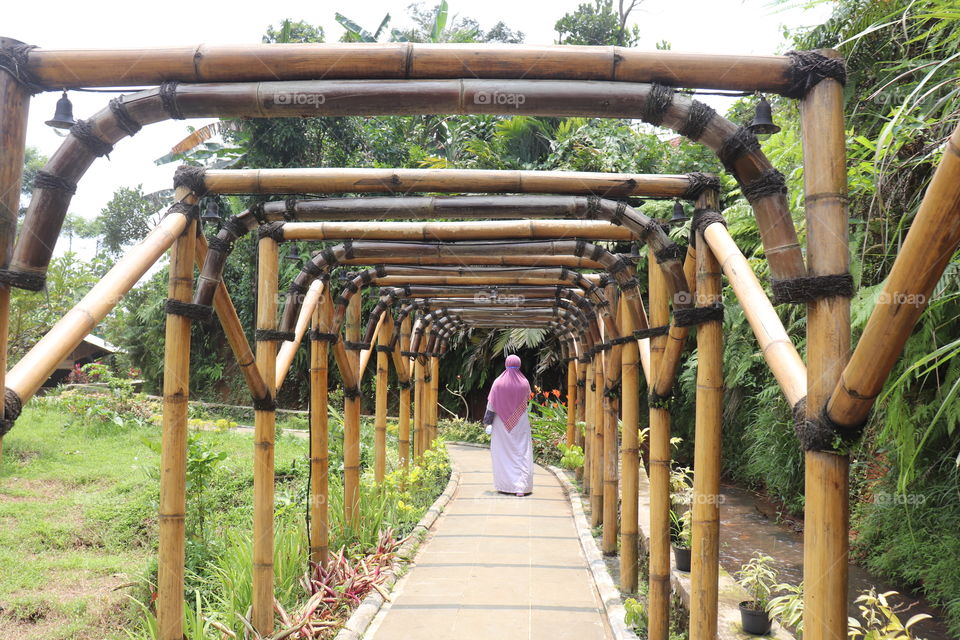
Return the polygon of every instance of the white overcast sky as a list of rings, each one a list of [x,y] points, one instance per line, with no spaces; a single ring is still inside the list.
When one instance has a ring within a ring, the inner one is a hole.
[[[392,26],[407,26],[407,0],[323,0],[309,3],[284,0],[222,2],[169,0],[165,2],[96,2],[87,6],[77,0],[5,3],[3,35],[46,48],[130,48],[176,45],[258,43],[267,26],[291,17],[324,26],[328,43],[337,41],[343,29],[334,21],[334,13],[340,12],[373,31],[385,13],[393,15]],[[830,2],[811,9],[775,7],[770,0],[646,0],[630,17],[640,27],[640,48],[651,49],[661,40],[669,41],[677,51],[753,54],[782,53],[786,48],[784,25],[794,27],[821,23],[830,14]],[[122,139],[109,159],[99,158],[83,178],[70,212],[89,218],[96,215],[118,187],[142,184],[147,192],[171,187],[174,163],[159,167],[153,163],[187,133],[185,122],[198,127],[210,120],[170,121],[148,126],[135,137]],[[449,0],[451,13],[476,18],[485,29],[502,20],[511,28],[524,32],[526,44],[550,44],[555,41],[554,23],[564,14],[575,9],[581,0],[485,0],[481,1]],[[59,145],[61,139],[43,123],[52,116],[59,93],[45,93],[34,98],[31,105],[27,143],[49,157]],[[76,118],[87,118],[104,106],[110,94],[71,92]],[[425,4],[430,7],[440,0],[429,0]]]

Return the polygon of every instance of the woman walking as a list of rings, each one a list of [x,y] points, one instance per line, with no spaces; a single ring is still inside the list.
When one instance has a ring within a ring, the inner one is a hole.
[[[492,438],[491,451],[495,490],[520,497],[531,494],[533,485],[533,459],[531,430],[527,409],[530,393],[530,384],[520,370],[521,361],[517,355],[511,355],[506,358],[506,370],[494,381],[489,396],[483,422]]]

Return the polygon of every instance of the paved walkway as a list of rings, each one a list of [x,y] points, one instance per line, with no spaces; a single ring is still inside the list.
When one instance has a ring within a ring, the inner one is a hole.
[[[409,573],[397,583],[397,588],[364,637],[376,640],[427,638],[434,640],[498,639],[601,640],[612,636],[579,543],[570,507],[557,479],[543,468],[535,468],[533,495],[523,498],[501,495],[494,490],[488,449],[449,445],[452,462],[462,474],[460,488],[432,529]]]

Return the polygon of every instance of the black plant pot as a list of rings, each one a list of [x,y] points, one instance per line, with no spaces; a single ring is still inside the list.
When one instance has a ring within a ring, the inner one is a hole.
[[[764,635],[769,634],[772,624],[768,614],[765,610],[752,609],[753,601],[742,601],[739,605],[743,630],[747,633],[754,635]]]
[[[672,545],[675,562],[675,567],[678,571],[689,572],[691,564],[691,548],[682,548]]]

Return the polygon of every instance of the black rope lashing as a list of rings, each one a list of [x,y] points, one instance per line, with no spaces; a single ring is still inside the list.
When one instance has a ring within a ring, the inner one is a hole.
[[[581,389],[585,389],[586,388],[586,384],[585,380],[581,379],[577,379],[576,386]],[[577,358],[579,362],[584,363],[589,361],[582,358]]]
[[[672,390],[665,395],[660,395],[655,391],[651,391],[648,396],[648,404],[651,408],[655,408],[669,411],[672,399]]]
[[[701,137],[709,124],[716,114],[716,111],[708,105],[699,101],[693,100],[690,105],[686,119],[682,126],[677,130],[679,134],[691,140],[696,141]]]
[[[265,224],[270,221],[266,217],[264,209],[264,202],[257,202],[248,209],[252,216],[257,220],[258,224]]]
[[[774,279],[771,283],[774,304],[799,303],[804,303],[819,299],[833,297],[852,298],[854,290],[851,273],[817,276],[804,276],[788,279]]]
[[[400,389],[407,390],[411,389],[413,385],[413,381],[409,380],[399,380],[398,385]]]
[[[277,221],[275,222],[270,222],[259,227],[258,232],[258,237],[261,239],[266,238],[270,238],[277,242],[283,241],[283,231],[284,223]]]
[[[379,344],[375,346],[376,352],[381,353],[388,353],[388,354],[392,353],[394,349],[388,345],[379,345]]]
[[[354,250],[353,241],[348,239],[342,244],[344,251],[344,256],[348,259],[353,259],[354,255],[353,250]]]
[[[206,169],[202,167],[186,165],[181,165],[176,170],[174,174],[173,183],[175,188],[183,187],[189,189],[197,195],[201,196],[207,193],[207,188],[205,182],[205,175]]]
[[[213,307],[172,299],[167,299],[164,305],[164,309],[166,314],[178,315],[199,322],[207,322],[211,320],[213,311]]]
[[[310,330],[308,333],[309,340],[314,341],[326,341],[331,343],[335,343],[339,340],[339,336],[334,333],[322,332],[318,330]]]
[[[754,180],[748,184],[744,184],[741,189],[744,196],[751,204],[759,199],[773,195],[783,195],[787,193],[787,189],[784,175],[776,169],[771,168],[763,173]]]
[[[623,336],[616,338],[612,338],[609,343],[614,346],[622,345],[627,344],[635,340],[635,338],[631,335],[627,336]]]
[[[689,185],[682,197],[686,199],[694,200],[700,197],[705,191],[710,190],[719,192],[721,185],[719,178],[714,175],[701,172],[693,172],[686,174],[689,181]]]
[[[34,176],[33,185],[34,189],[51,189],[64,191],[72,195],[76,193],[77,187],[77,183],[66,179],[46,171],[41,170]]]
[[[337,264],[338,260],[336,256],[333,251],[329,248],[324,248],[320,253],[320,257],[327,266],[333,266]]]
[[[113,151],[113,145],[96,136],[93,132],[93,125],[88,121],[80,119],[70,128],[70,134],[76,138],[90,153],[98,157],[107,156]]]
[[[16,288],[31,291],[40,291],[44,288],[46,281],[45,275],[41,273],[33,273],[18,271],[14,271],[7,269],[0,269],[0,282]]]
[[[806,451],[820,451],[834,453],[846,453],[862,436],[864,423],[853,427],[842,427],[831,420],[824,409],[816,418],[809,418],[806,414],[806,396],[797,402],[793,407],[794,429],[802,448]]]
[[[784,96],[797,99],[803,98],[807,92],[823,80],[829,78],[836,80],[843,86],[846,82],[846,66],[843,59],[828,57],[815,51],[790,51],[785,54],[791,58],[792,64],[788,74],[790,86],[780,93]]]
[[[297,200],[294,198],[287,198],[284,202],[284,209],[282,213],[285,221],[292,221],[296,220],[296,210]]]
[[[723,317],[724,307],[722,303],[714,303],[709,305],[684,309],[676,309],[674,312],[674,326],[679,327],[689,327],[712,321],[722,321]]]
[[[609,222],[615,225],[622,226],[627,207],[626,202],[618,201],[613,214],[611,216]]]
[[[674,95],[673,87],[653,82],[646,98],[641,116],[641,119],[651,124],[656,125],[662,124],[665,115],[667,111],[672,104]]]
[[[381,278],[387,276],[387,270],[385,264],[376,264],[373,268],[376,277]]]
[[[619,400],[621,396],[621,392],[617,385],[611,387],[605,387],[603,394],[604,397],[610,400]]]
[[[255,410],[262,411],[275,411],[277,407],[274,399],[271,395],[264,398],[254,398],[252,403]]]
[[[274,341],[278,342],[289,341],[294,341],[296,337],[294,332],[264,329],[257,329],[255,332],[255,340],[258,342],[263,342]]]
[[[343,395],[344,399],[348,400],[352,400],[356,399],[360,397],[360,390],[356,385],[351,387],[344,387],[343,391]]]
[[[348,350],[354,351],[367,350],[371,349],[371,344],[362,342],[353,342],[345,340],[343,342],[344,347]]]
[[[12,422],[16,420],[21,414],[23,404],[21,398],[16,392],[9,388],[6,388],[4,395],[4,407],[3,418]]]
[[[620,257],[616,259],[612,265],[606,270],[610,275],[614,276],[618,273],[631,266],[633,266],[631,262]]]
[[[47,90],[40,82],[38,78],[29,70],[28,65],[29,52],[37,47],[33,45],[18,43],[0,48],[0,68],[4,69],[29,91],[32,96]]]
[[[684,251],[675,243],[671,242],[662,248],[654,253],[657,262],[661,264],[672,261],[681,261],[684,256]]]
[[[735,175],[734,166],[737,160],[745,154],[756,151],[760,149],[760,143],[756,136],[745,127],[740,127],[731,136],[724,140],[717,154],[724,167],[731,173]]]
[[[719,223],[726,226],[726,222],[721,213],[712,209],[695,209],[693,216],[691,226],[689,242],[691,246],[696,247],[696,235],[708,226],[715,223]]]
[[[640,286],[640,280],[636,277],[631,277],[618,285],[621,291],[637,288]],[[602,306],[606,306],[609,302],[608,301]]]
[[[611,342],[602,342],[594,347],[594,351],[595,353],[599,352],[603,352],[611,350],[613,346]]]
[[[424,375],[423,378],[423,382],[426,383],[430,382],[433,380],[432,375]],[[427,352],[420,354],[426,357],[428,357],[431,355],[430,352]]]
[[[633,331],[633,337],[638,340],[667,335],[669,332],[669,325],[663,325],[655,327],[650,327]]]
[[[168,208],[166,215],[174,213],[181,213],[189,219],[199,219],[199,207],[196,205],[192,205],[184,201],[176,202]]]
[[[325,273],[324,269],[311,260],[308,260],[303,267],[303,271],[314,278],[319,277]]]
[[[607,251],[600,245],[594,243],[592,253],[590,259],[595,262],[598,262],[600,259]]]
[[[108,104],[109,108],[119,128],[123,130],[129,136],[134,136],[142,129],[142,125],[130,115],[125,103],[122,98],[112,98]]]
[[[601,207],[601,199],[595,196],[589,196],[587,199],[587,203],[585,215],[585,219],[594,220],[598,218]]]
[[[419,353],[415,351],[405,350],[401,350],[401,355],[405,357],[415,358],[418,357]]]
[[[243,224],[237,216],[233,216],[224,220],[220,228],[225,231],[235,238],[239,238],[244,236],[248,233],[248,229]]]
[[[177,87],[179,83],[175,81],[171,81],[162,83],[159,88],[159,96],[163,110],[172,119],[176,119],[180,120],[185,119],[179,107],[177,100]]]
[[[220,253],[231,253],[234,244],[228,240],[222,239],[214,235],[207,236],[208,250]]]

